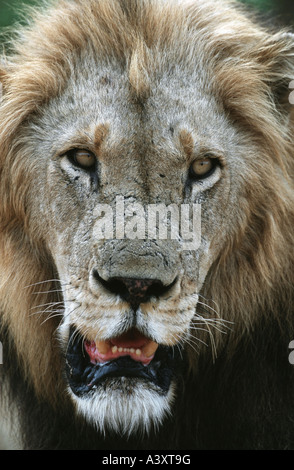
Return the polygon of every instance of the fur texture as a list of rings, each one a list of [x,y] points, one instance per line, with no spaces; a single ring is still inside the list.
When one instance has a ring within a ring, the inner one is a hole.
[[[293,116],[286,87],[294,75],[294,39],[288,32],[271,32],[260,26],[233,1],[169,0],[61,0],[33,14],[30,24],[19,31],[11,52],[3,61],[0,76],[4,92],[0,108],[0,319],[3,360],[1,384],[10,405],[16,405],[20,446],[32,449],[188,449],[285,449],[294,447],[293,367],[288,362],[288,343],[294,339],[294,251]],[[88,339],[105,341],[135,326],[159,344],[181,348],[184,365],[167,397],[154,398],[155,408],[147,417],[153,390],[145,383],[110,384],[93,399],[81,403],[70,395],[64,373],[64,351],[72,324]],[[178,241],[103,240],[97,239],[97,203],[114,207],[117,194],[130,203],[202,203],[201,245],[197,252],[182,252]],[[140,305],[135,321],[128,304],[106,291],[97,282],[96,271],[105,279],[118,277],[160,279],[165,286],[177,279],[169,296]],[[74,148],[85,148],[97,157],[95,176],[73,165],[67,154]],[[194,161],[208,156],[218,163],[211,175],[200,181],[191,181],[188,170]]]

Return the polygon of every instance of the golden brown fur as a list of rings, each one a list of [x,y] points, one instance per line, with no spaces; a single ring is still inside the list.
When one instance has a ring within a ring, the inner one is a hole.
[[[2,328],[13,341],[23,379],[34,391],[38,398],[59,410],[61,405],[69,406],[64,384],[62,358],[56,333],[60,320],[62,305],[58,272],[50,250],[54,241],[46,239],[50,227],[37,220],[43,217],[37,198],[47,182],[41,180],[37,159],[32,157],[33,126],[28,125],[57,97],[63,94],[70,76],[75,78],[79,62],[87,49],[91,49],[102,63],[110,57],[128,71],[130,92],[136,109],[143,109],[152,94],[155,81],[169,66],[172,74],[173,62],[187,72],[182,82],[188,81],[193,69],[204,67],[205,80],[199,83],[205,93],[214,97],[219,108],[234,127],[239,146],[248,149],[241,163],[227,163],[223,168],[231,178],[229,185],[223,187],[218,208],[225,215],[216,222],[217,232],[211,240],[212,261],[205,272],[198,308],[201,313],[204,301],[212,318],[212,308],[230,328],[225,335],[216,330],[196,333],[201,341],[211,342],[217,356],[233,359],[240,347],[250,343],[257,331],[269,325],[267,351],[275,329],[284,340],[284,348],[293,338],[293,311],[294,251],[293,246],[294,202],[293,113],[287,99],[287,86],[294,74],[294,39],[285,32],[271,33],[256,24],[234,2],[192,1],[183,2],[154,0],[126,1],[93,0],[61,1],[53,7],[37,13],[32,26],[22,29],[1,72],[4,94],[0,109],[0,308]],[[93,145],[102,161],[106,161],[109,124],[102,121],[96,128]],[[179,137],[188,159],[196,140],[188,124]],[[196,375],[202,367],[192,346],[187,345],[190,366]],[[46,312],[46,306],[57,301],[55,315]],[[200,357],[212,357],[207,348],[200,345]],[[237,178],[237,166],[243,167]],[[121,142],[115,150],[125,147]],[[285,369],[288,364],[285,352]]]

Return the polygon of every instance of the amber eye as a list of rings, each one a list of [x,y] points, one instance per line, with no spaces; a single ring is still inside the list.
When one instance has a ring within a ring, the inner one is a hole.
[[[73,149],[67,153],[68,157],[72,162],[74,164],[79,167],[83,169],[88,170],[94,169],[96,163],[96,159],[94,155],[94,154],[87,150],[79,149]]]
[[[192,164],[190,168],[190,175],[195,178],[197,179],[201,179],[207,177],[215,167],[216,165],[216,159],[210,157],[206,157],[204,158],[195,160]]]

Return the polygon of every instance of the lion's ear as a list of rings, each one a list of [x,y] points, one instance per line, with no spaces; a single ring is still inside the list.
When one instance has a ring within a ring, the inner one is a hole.
[[[4,89],[2,77],[2,71],[0,68],[0,103],[2,98],[2,97],[4,93]]]
[[[279,33],[270,38],[263,51],[260,51],[260,60],[265,66],[265,80],[272,91],[272,96],[277,109],[283,115],[288,115],[293,110],[294,98],[294,94],[292,91],[294,88],[294,34],[288,32],[286,33]]]
[[[7,68],[7,63],[4,59],[0,57],[0,101],[5,91],[5,89],[8,75]]]

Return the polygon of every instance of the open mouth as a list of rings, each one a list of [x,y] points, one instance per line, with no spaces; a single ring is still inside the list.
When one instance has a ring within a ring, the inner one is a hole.
[[[181,358],[178,348],[159,345],[134,328],[119,336],[106,341],[95,342],[86,340],[72,327],[70,331],[69,340],[66,355],[66,373],[68,382],[74,394],[78,396],[82,396],[105,384],[107,379],[113,377],[130,377],[152,383],[159,387],[161,393],[167,393]]]

